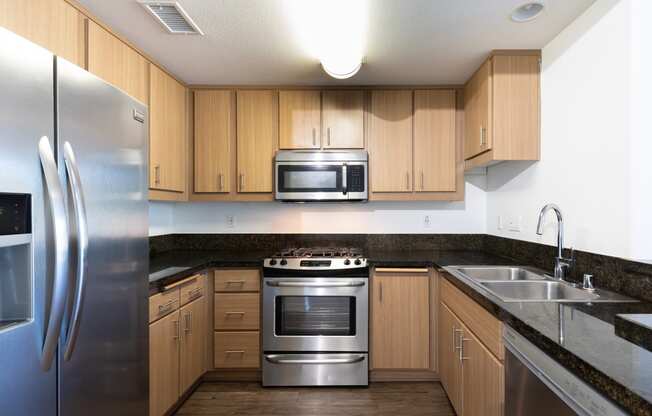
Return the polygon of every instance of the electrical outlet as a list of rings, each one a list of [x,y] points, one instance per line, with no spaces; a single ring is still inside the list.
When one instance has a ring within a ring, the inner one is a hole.
[[[235,216],[231,215],[227,215],[225,218],[226,226],[228,228],[235,228]]]
[[[522,229],[522,216],[517,216],[519,217],[511,217],[508,222],[508,227],[507,225],[508,230],[514,232],[518,232],[520,233]]]
[[[423,224],[424,228],[431,228],[431,216],[429,215],[425,215],[423,219]]]

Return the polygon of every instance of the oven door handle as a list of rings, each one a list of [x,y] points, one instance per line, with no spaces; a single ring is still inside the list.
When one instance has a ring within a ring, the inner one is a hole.
[[[364,281],[332,282],[305,282],[283,281],[267,281],[266,284],[273,287],[299,287],[322,288],[347,287],[362,287],[367,283]]]
[[[274,364],[307,364],[311,365],[330,364],[351,364],[360,362],[365,359],[365,355],[357,355],[346,358],[318,359],[282,359],[280,355],[265,355],[265,359],[270,362]]]

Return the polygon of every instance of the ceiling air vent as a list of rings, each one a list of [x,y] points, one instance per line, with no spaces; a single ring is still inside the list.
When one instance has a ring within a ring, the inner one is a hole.
[[[156,18],[158,22],[164,26],[166,30],[172,34],[195,34],[204,35],[201,30],[183,9],[179,3],[175,1],[164,1],[140,0],[139,2],[150,14]]]

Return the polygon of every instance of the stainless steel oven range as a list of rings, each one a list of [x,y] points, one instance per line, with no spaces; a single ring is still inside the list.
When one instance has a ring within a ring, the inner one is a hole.
[[[263,314],[263,346],[262,369],[264,386],[368,386],[368,314],[369,268],[366,260],[358,250],[346,248],[288,249],[264,261]]]

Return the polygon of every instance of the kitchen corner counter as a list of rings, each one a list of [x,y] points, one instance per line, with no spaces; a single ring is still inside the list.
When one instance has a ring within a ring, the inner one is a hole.
[[[442,267],[450,265],[480,265],[484,264],[499,265],[513,265],[514,261],[506,258],[479,251],[465,250],[368,250],[367,257],[370,265],[377,267]]]
[[[208,268],[229,267],[247,267],[256,268],[262,266],[262,260],[270,255],[270,251],[251,251],[243,250],[239,251],[211,250],[172,250],[156,254],[150,257],[150,295],[160,292],[164,287]],[[165,273],[166,269],[175,268],[169,273]],[[157,279],[152,281],[153,277]]]
[[[636,303],[566,303],[544,302],[504,302],[478,285],[446,272],[444,277],[495,316],[511,327],[571,372],[624,409],[635,415],[652,415],[652,352],[620,336],[617,329],[618,314],[652,314],[652,304],[644,302]]]

